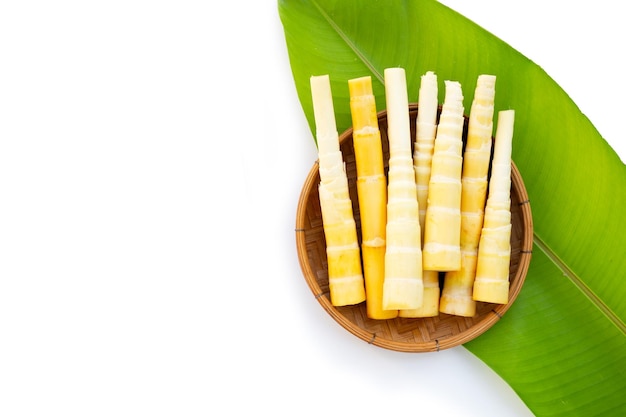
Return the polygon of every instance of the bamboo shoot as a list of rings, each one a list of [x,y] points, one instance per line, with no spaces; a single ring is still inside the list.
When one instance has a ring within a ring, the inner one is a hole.
[[[484,222],[479,242],[476,275],[473,290],[473,298],[477,301],[481,301],[500,304],[508,304],[509,286],[509,273],[511,248],[510,244],[511,228],[510,194],[511,180],[511,160],[514,119],[514,110],[506,110],[498,112],[498,117],[490,182],[484,217]]]
[[[428,201],[428,186],[431,174],[431,166],[437,127],[438,94],[437,77],[433,72],[429,71],[421,77],[421,82],[418,97],[418,111],[416,119],[416,136],[414,144],[414,151],[413,155],[417,189],[417,196],[419,205],[420,221],[423,240],[425,218]]]
[[[372,319],[390,319],[398,316],[397,310],[384,310],[382,306],[384,273],[386,213],[387,195],[387,183],[384,171],[383,154],[375,100],[372,89],[371,76],[348,80],[353,130],[353,143],[355,155],[357,178],[357,192],[360,210],[362,241],[361,247],[366,295],[366,306],[367,316]]]
[[[460,250],[460,221],[462,154],[462,138],[464,119],[463,97],[460,83],[453,81],[445,81],[445,96],[436,135],[431,170],[428,193],[428,205],[426,210],[423,253],[423,262],[424,270],[439,271],[446,271],[459,270],[461,261]]]
[[[317,139],[320,181],[319,192],[323,226],[326,240],[330,296],[331,304],[338,306],[357,304],[365,301],[365,290],[357,234],[343,158],[340,150],[329,77],[327,74],[319,76],[312,76],[310,80]]]
[[[383,288],[383,308],[391,310],[412,309],[421,307],[423,299],[421,235],[415,177],[412,154],[406,77],[404,68],[387,68],[384,72],[386,95],[389,146],[390,156],[389,162],[385,265],[385,274]]]

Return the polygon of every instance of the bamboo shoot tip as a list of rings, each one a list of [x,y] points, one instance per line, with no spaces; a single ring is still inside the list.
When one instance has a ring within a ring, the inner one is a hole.
[[[487,74],[480,74],[478,78],[479,82],[483,82],[493,84],[495,84],[496,78],[496,76],[495,75]]]
[[[324,74],[322,75],[313,75],[310,77],[310,81],[313,83],[314,82],[324,82],[325,80],[329,80],[329,76],[328,74]]]

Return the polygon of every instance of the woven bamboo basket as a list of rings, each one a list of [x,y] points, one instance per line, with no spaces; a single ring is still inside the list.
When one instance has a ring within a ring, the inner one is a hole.
[[[531,257],[533,234],[531,211],[527,193],[520,173],[512,161],[511,174],[511,206],[512,220],[509,303],[504,305],[477,302],[476,315],[470,318],[440,313],[437,317],[421,318],[398,318],[387,320],[375,320],[367,318],[365,302],[352,306],[336,307],[331,304],[329,295],[325,240],[318,191],[320,178],[317,161],[311,169],[303,186],[297,208],[296,223],[296,244],[300,264],[304,277],[314,296],[327,313],[339,324],[351,333],[366,342],[379,347],[402,352],[431,352],[446,349],[463,344],[481,335],[495,324],[511,306],[519,294],[526,276]],[[340,145],[344,158],[360,244],[360,218],[356,187],[356,169],[351,128],[340,135]],[[386,170],[388,167],[387,111],[380,111],[378,115]],[[415,118],[417,114],[417,105],[412,103],[409,107],[411,123],[411,135],[415,136]],[[467,116],[465,121],[464,142],[467,134]]]

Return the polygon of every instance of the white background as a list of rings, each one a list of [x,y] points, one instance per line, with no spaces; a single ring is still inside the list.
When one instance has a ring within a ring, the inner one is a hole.
[[[493,372],[462,347],[431,354],[403,354],[370,346],[343,330],[320,308],[304,282],[297,260],[294,232],[296,204],[303,181],[316,158],[314,144],[296,96],[275,1],[102,1],[2,2],[0,8],[0,416],[181,416],[281,414],[302,415],[425,415],[438,416],[531,415],[514,392]],[[624,160],[626,155],[623,121],[626,114],[622,41],[625,37],[622,10],[610,0],[568,4],[550,0],[514,2],[446,0],[449,5],[503,39],[543,67],[566,90]]]

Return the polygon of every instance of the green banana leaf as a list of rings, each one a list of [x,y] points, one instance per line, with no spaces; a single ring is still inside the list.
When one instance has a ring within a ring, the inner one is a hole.
[[[378,110],[385,108],[383,74],[384,68],[400,66],[406,69],[410,101],[417,101],[420,76],[428,70],[434,70],[440,79],[459,80],[465,92],[465,108],[469,109],[478,74],[487,73],[497,75],[496,110],[515,109],[516,119],[513,158],[523,177],[530,198],[535,231],[533,257],[523,290],[505,316],[489,331],[464,346],[501,376],[537,416],[626,416],[626,170],[626,166],[559,85],[538,66],[501,40],[442,4],[429,0],[402,1],[344,0],[281,0],[278,6],[297,92],[314,139],[314,124],[309,82],[310,75],[330,74],[339,132],[351,124],[347,79],[372,75]],[[444,97],[440,87],[440,103]]]

